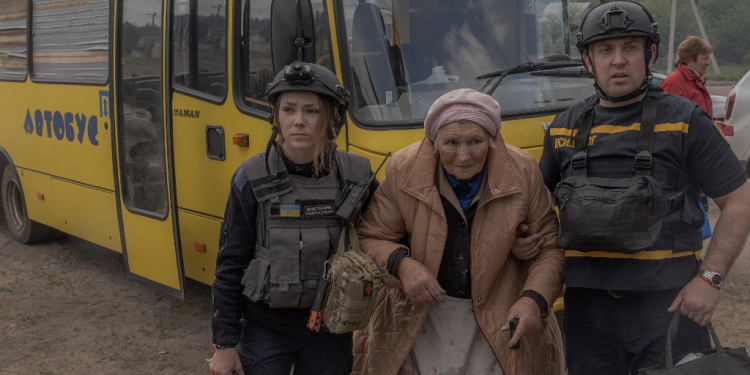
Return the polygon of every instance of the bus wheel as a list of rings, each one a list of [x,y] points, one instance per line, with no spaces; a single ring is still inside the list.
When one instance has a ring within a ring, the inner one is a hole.
[[[24,244],[29,244],[43,241],[49,237],[53,229],[47,226],[29,219],[26,210],[24,198],[19,178],[14,167],[10,164],[5,167],[2,178],[2,200],[5,218],[12,237],[17,241]]]

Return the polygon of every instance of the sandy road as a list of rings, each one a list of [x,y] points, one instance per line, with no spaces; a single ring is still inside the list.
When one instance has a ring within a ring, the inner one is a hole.
[[[188,279],[184,301],[165,295],[125,278],[125,270],[121,254],[97,246],[70,236],[63,235],[47,243],[30,246],[21,245],[11,240],[3,218],[0,223],[0,340],[4,346],[0,353],[0,374],[8,375],[23,374],[139,374],[208,374],[207,358],[210,354],[210,287]]]
[[[20,245],[9,238],[4,220],[0,217],[0,341],[3,345],[0,355],[0,375],[50,374],[189,374],[204,375],[208,373],[206,360],[210,353],[210,287],[188,279],[184,301],[157,292],[143,285],[126,279],[121,255],[73,237],[63,235],[47,243],[30,246]],[[750,252],[746,249],[736,263],[723,288],[719,307],[713,321],[725,346],[750,346]],[[718,208],[712,204],[709,214],[714,225],[718,215]]]

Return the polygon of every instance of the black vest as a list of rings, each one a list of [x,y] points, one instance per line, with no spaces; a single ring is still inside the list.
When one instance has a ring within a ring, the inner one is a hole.
[[[453,204],[441,195],[440,197],[445,211],[447,223],[447,234],[445,246],[438,273],[437,280],[448,296],[465,299],[471,299],[471,275],[470,268],[471,230],[478,203],[474,202],[463,216]]]

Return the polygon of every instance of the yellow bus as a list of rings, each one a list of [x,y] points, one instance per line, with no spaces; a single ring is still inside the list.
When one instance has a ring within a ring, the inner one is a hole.
[[[446,91],[467,87],[489,93],[502,105],[504,140],[540,156],[544,127],[559,112],[593,93],[592,81],[583,70],[570,32],[592,4],[588,2],[537,0],[0,0],[0,166],[3,210],[13,237],[24,244],[44,240],[54,228],[123,254],[128,277],[182,298],[185,277],[209,284],[213,281],[223,215],[232,175],[243,159],[264,150],[271,131],[264,91],[276,71],[296,58],[330,67],[350,90],[349,124],[337,140],[339,147],[367,157],[377,166],[387,152],[399,149],[423,137],[422,122],[431,103]]]

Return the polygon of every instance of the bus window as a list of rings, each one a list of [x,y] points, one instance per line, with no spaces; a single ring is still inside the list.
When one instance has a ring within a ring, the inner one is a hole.
[[[249,107],[266,112],[270,110],[265,93],[267,85],[272,82],[275,75],[271,53],[271,28],[270,21],[272,0],[243,0],[242,5],[242,20],[241,29],[242,36],[241,69],[244,100]],[[322,0],[299,0],[303,1],[309,1],[313,14],[313,20],[315,51],[315,63],[332,69],[330,37],[328,14]]]
[[[340,38],[344,61],[351,66],[349,79],[353,88],[351,109],[357,124],[364,126],[404,125],[412,127],[422,122],[431,104],[444,93],[463,87],[488,92],[498,77],[480,79],[476,77],[530,62],[581,61],[576,48],[565,48],[563,41],[567,39],[572,46],[575,42],[575,33],[564,33],[562,2],[535,0],[502,0],[492,1],[470,0],[366,0],[343,0],[343,13],[336,16],[344,18],[346,37]],[[531,72],[509,75],[491,95],[501,104],[504,116],[538,116],[541,112],[556,113],[594,93],[591,78],[586,77],[583,64],[560,71],[539,73]],[[592,3],[567,0],[568,27],[576,27]]]
[[[162,0],[125,0],[123,4],[122,29],[119,42],[122,46],[121,65],[123,80],[119,86],[120,90],[118,94],[120,119],[118,130],[118,137],[121,160],[122,199],[126,207],[131,211],[157,217],[167,217],[167,193],[163,135],[164,135],[162,107],[162,52],[161,39],[162,31],[161,18],[162,10]]]
[[[0,80],[24,81],[27,71],[26,53],[27,15],[27,0],[11,0],[3,3],[5,15],[0,21]]]
[[[108,81],[109,43],[109,0],[65,1],[33,0],[32,35],[32,53],[33,73],[32,77],[35,81],[102,84]]]
[[[173,27],[174,47],[174,59],[173,82],[176,89],[185,88],[209,95],[223,101],[227,91],[226,61],[227,25],[227,9],[225,0],[179,0],[174,2],[174,23]]]

